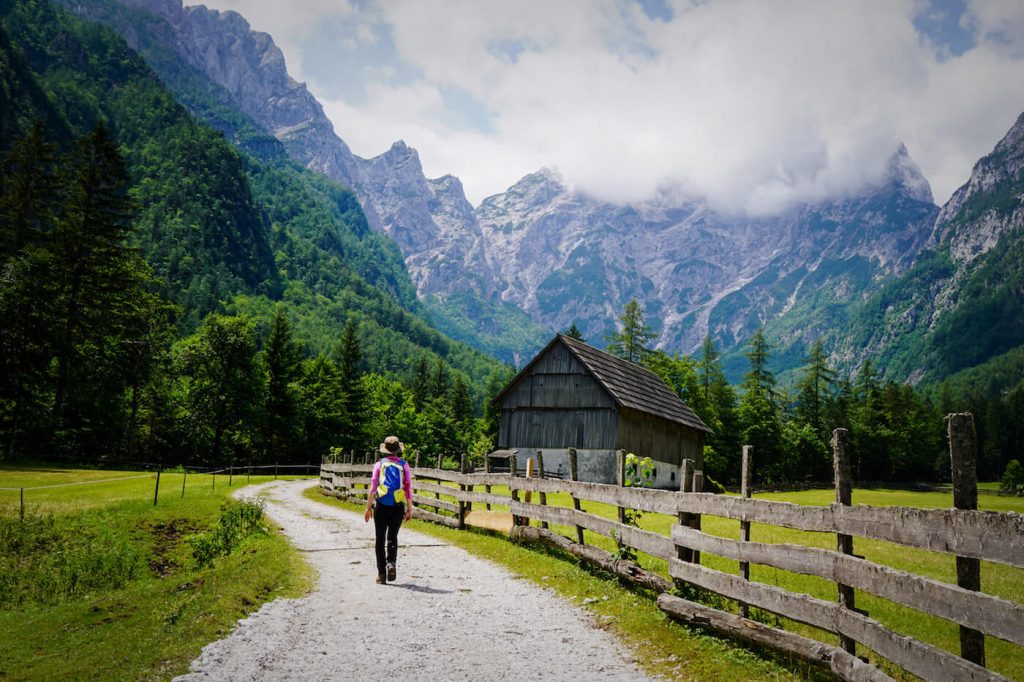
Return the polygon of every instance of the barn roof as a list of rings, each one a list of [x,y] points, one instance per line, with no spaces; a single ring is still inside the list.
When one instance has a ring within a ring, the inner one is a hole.
[[[598,349],[585,343],[564,335],[557,335],[508,385],[494,400],[499,401],[529,370],[538,360],[556,344],[562,342],[602,386],[619,406],[654,415],[702,431],[711,433],[711,429],[699,418],[659,376],[647,369]]]

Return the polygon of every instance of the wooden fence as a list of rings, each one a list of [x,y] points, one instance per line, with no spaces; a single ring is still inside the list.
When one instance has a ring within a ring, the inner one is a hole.
[[[777,649],[833,671],[841,680],[890,679],[880,670],[856,655],[859,643],[904,670],[926,680],[1005,680],[1003,676],[985,667],[985,635],[1024,647],[1024,605],[979,591],[981,559],[1024,569],[1024,516],[1014,512],[978,512],[974,463],[975,443],[971,415],[948,416],[954,488],[954,509],[926,509],[851,505],[847,431],[837,429],[832,440],[837,502],[828,506],[808,506],[749,498],[751,449],[744,448],[743,495],[736,497],[699,492],[700,471],[682,477],[679,492],[625,487],[624,456],[619,452],[619,485],[576,482],[575,451],[569,448],[570,481],[486,473],[417,468],[414,475],[415,517],[463,529],[476,504],[508,516],[511,537],[551,544],[617,574],[620,578],[660,592],[658,606],[677,619]],[[857,590],[960,625],[961,655],[894,631],[855,606]],[[854,537],[868,538],[956,556],[957,584],[950,584],[866,560],[854,554]],[[829,580],[836,585],[834,602],[749,579],[750,563]],[[348,463],[323,464],[320,485],[335,496],[366,496],[373,465]],[[835,535],[835,551],[791,544],[772,544],[749,541],[750,523]],[[752,606],[836,635],[840,645],[833,646],[745,618]],[[668,576],[644,569],[614,553],[584,543],[584,530],[614,539],[620,549],[629,548],[666,561]],[[671,595],[674,587],[689,584],[738,601],[739,616]],[[630,509],[670,515],[678,519],[667,536],[628,524],[624,512]],[[740,522],[739,541],[702,532],[701,516],[722,517]],[[715,570],[699,563],[704,553],[741,562],[739,575]],[[618,509],[615,519],[582,510],[581,502],[605,503]],[[571,495],[571,507],[548,504],[551,493]],[[547,528],[548,524],[564,527],[576,537],[566,537]]]

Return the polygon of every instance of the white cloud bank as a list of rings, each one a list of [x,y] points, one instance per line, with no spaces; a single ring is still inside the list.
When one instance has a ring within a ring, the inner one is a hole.
[[[903,140],[929,180],[940,204],[969,176],[971,163],[990,150],[1024,108],[1024,3],[1014,0],[971,1],[959,22],[975,45],[955,56],[915,29],[914,16],[936,8],[919,0],[774,0],[674,0],[670,22],[651,19],[629,0],[525,0],[485,2],[465,0],[370,0],[270,3],[259,0],[213,0],[213,7],[239,10],[256,29],[271,33],[284,51],[295,77],[308,79],[340,135],[360,156],[378,155],[400,138],[419,150],[427,175],[457,174],[474,204],[543,166],[556,167],[576,188],[612,201],[643,201],[661,190],[681,188],[707,197],[722,210],[763,213],[781,210],[795,202],[849,193],[880,176],[890,155]],[[336,40],[352,61],[331,64],[362,84],[358,97],[335,87],[312,35],[328,19],[348,28]]]

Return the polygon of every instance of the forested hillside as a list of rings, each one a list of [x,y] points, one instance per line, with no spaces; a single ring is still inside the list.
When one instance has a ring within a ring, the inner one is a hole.
[[[352,192],[290,163],[271,141],[252,134],[242,154],[220,134],[194,119],[127,44],[105,27],[76,19],[47,1],[0,3],[0,148],[4,153],[4,184],[0,207],[3,241],[0,304],[4,318],[0,409],[7,452],[65,452],[112,457],[138,454],[208,460],[247,456],[316,459],[331,445],[361,448],[377,437],[365,414],[409,407],[407,426],[413,430],[422,413],[434,410],[421,438],[440,434],[438,446],[452,449],[479,435],[471,415],[490,378],[505,372],[498,363],[443,336],[417,316],[418,303],[396,246],[370,231]],[[245,118],[223,107],[220,115],[238,121],[239,134],[245,136]]]

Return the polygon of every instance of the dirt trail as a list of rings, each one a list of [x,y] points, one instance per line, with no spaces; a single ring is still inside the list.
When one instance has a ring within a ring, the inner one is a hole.
[[[336,680],[360,679],[471,680],[647,680],[612,637],[594,628],[587,613],[546,590],[515,577],[502,568],[432,538],[405,529],[401,530],[397,582],[384,586],[375,584],[372,524],[364,524],[361,515],[305,499],[301,492],[316,482],[291,480],[242,489],[235,496],[259,494],[267,499],[267,513],[320,572],[317,590],[302,599],[276,599],[239,624],[229,637],[206,646],[181,680]]]

